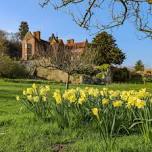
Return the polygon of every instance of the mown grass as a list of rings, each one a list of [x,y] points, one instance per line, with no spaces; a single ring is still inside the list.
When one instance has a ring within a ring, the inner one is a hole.
[[[56,123],[47,122],[43,122],[35,118],[33,114],[28,111],[23,105],[15,100],[16,95],[21,94],[23,89],[29,87],[34,82],[30,80],[0,80],[0,152],[49,152],[53,151],[80,152],[103,152],[102,145],[103,145],[101,137],[100,138],[99,133],[84,125],[80,128],[59,128]],[[152,145],[145,145],[141,136],[139,135],[132,135],[128,136],[124,136],[116,138],[117,148],[117,152],[152,152]],[[107,87],[115,90],[119,89],[120,90],[127,90],[144,88],[146,87],[152,93],[152,84],[149,83],[145,85],[141,84],[116,84],[108,85]],[[64,89],[64,84],[55,83],[47,81],[36,81],[36,83],[41,83],[50,84],[52,91],[58,88]],[[95,87],[106,87],[102,85],[100,86],[92,86]],[[69,87],[77,87],[77,85],[72,85]],[[81,85],[78,87],[86,87],[86,85]]]

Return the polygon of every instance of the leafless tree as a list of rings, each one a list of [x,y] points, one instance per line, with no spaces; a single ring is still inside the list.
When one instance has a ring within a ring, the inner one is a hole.
[[[0,30],[0,56],[2,56],[6,55],[8,51],[8,47],[7,34],[5,31]]]
[[[67,79],[66,86],[67,90],[69,88],[70,78],[71,75],[81,73],[85,67],[87,67],[89,64],[89,62],[85,62],[87,61],[82,58],[83,55],[80,53],[73,52],[72,49],[70,49],[63,45],[54,45],[53,47],[51,46],[46,49],[48,50],[44,50],[38,53],[38,56],[36,57],[37,61],[37,64],[35,65],[40,66],[46,68],[52,68],[56,69],[61,70],[67,73]]]
[[[43,8],[44,7],[49,4],[51,4],[54,8],[58,10],[58,9],[65,8],[69,10],[71,8],[70,14],[71,14],[75,22],[81,27],[88,29],[90,29],[94,27],[99,31],[106,30],[104,29],[109,29],[123,25],[128,20],[134,23],[139,31],[141,31],[145,33],[147,37],[152,37],[152,0],[40,0],[40,4]],[[80,10],[76,9],[76,10],[73,8],[80,8]],[[107,18],[107,20],[104,19]]]

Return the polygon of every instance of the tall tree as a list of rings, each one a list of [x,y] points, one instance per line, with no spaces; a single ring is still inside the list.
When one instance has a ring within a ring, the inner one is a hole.
[[[9,48],[8,51],[8,55],[12,58],[17,58],[21,57],[21,44],[18,33],[9,33],[8,48]]]
[[[10,33],[0,30],[0,56],[2,56],[6,55],[12,58],[19,58],[21,54],[21,44],[18,37],[18,33]]]
[[[86,0],[57,0],[59,1],[53,0],[40,0],[41,2],[42,7],[43,7],[49,4],[53,5],[54,8],[58,10],[59,9],[63,8],[70,9],[70,13],[72,16],[75,22],[81,27],[88,29],[94,27],[100,32],[105,29],[109,29],[120,26],[126,23],[126,21],[131,21],[135,25],[138,30],[143,32],[148,36],[152,37],[152,26],[151,22],[152,16],[152,0]],[[80,8],[81,12],[76,11],[75,8]],[[106,16],[107,20],[105,21]]]
[[[144,71],[144,65],[142,61],[140,60],[138,60],[135,65],[135,67],[134,67],[136,71]]]
[[[8,47],[7,34],[5,31],[0,30],[0,56],[3,56],[7,54],[8,52]]]
[[[45,68],[54,68],[60,70],[61,70],[67,73],[67,77],[66,86],[67,90],[69,88],[70,78],[73,74],[80,74],[84,72],[88,67],[87,63],[83,57],[82,59],[82,54],[78,54],[74,52],[70,49],[62,45],[59,45],[54,47],[50,46],[51,47],[47,49],[47,51],[42,49],[42,51],[38,53],[36,64],[37,66],[41,66]]]
[[[20,40],[24,40],[23,39],[28,31],[29,31],[29,27],[27,22],[26,21],[22,21],[19,28],[19,36]]]
[[[125,54],[119,49],[116,43],[116,40],[111,36],[113,35],[111,35],[106,32],[102,32],[98,34],[97,34],[95,38],[93,40],[89,47],[92,53],[92,57],[91,57],[93,61],[93,62],[95,65],[110,64],[122,64],[125,58]]]

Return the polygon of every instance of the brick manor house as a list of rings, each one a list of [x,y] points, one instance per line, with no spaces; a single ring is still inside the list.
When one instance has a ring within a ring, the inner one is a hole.
[[[79,53],[83,52],[88,43],[87,40],[83,42],[75,42],[74,39],[69,39],[65,44],[64,41],[61,39],[60,39],[53,34],[52,35],[49,39],[50,40],[46,41],[41,39],[41,35],[40,31],[36,31],[38,32],[29,32],[27,33],[22,41],[22,60],[28,60],[33,58],[39,52],[43,50],[48,50],[46,49],[50,46],[62,45],[67,47],[73,51],[74,52]]]

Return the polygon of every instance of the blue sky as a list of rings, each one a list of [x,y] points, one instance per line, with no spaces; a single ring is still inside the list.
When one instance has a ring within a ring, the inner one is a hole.
[[[89,32],[84,30],[79,27],[73,22],[71,17],[69,15],[62,11],[56,11],[50,6],[49,6],[45,8],[41,8],[39,4],[39,0],[4,0],[6,1],[1,1],[0,6],[0,28],[9,32],[16,32],[18,29],[19,25],[21,21],[26,21],[30,24],[29,25],[31,31],[35,31],[40,30],[42,33],[42,37],[47,40],[49,36],[53,33],[54,33],[66,41],[68,39],[73,38],[77,41],[82,41],[86,39],[87,38],[90,42],[92,38],[92,37]],[[118,46],[126,53],[127,57],[127,58],[124,63],[124,65],[131,66],[133,66],[136,61],[140,59],[144,62],[147,67],[152,67],[152,40],[148,39],[145,39],[139,40],[139,33],[136,31],[134,26],[130,23],[126,23],[124,26],[118,29],[113,30],[112,35],[113,33],[113,35],[117,41]]]

